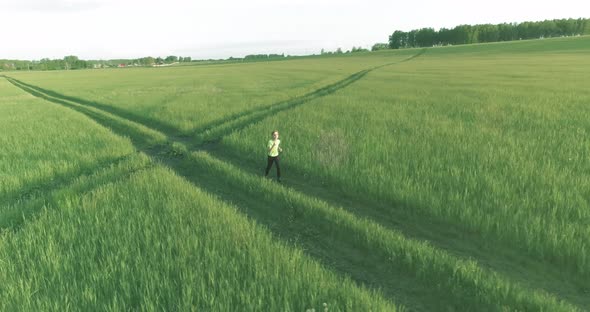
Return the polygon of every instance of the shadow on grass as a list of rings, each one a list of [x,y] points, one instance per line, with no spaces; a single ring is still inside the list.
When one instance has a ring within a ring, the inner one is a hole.
[[[419,241],[424,241],[461,259],[471,259],[477,261],[480,266],[510,277],[515,281],[532,289],[542,289],[580,307],[590,307],[590,286],[585,278],[572,271],[550,261],[532,258],[513,245],[487,238],[481,233],[465,231],[462,227],[435,218],[423,212],[423,208],[409,201],[386,202],[359,194],[336,189],[341,181],[324,177],[314,177],[295,167],[290,167],[289,163],[283,159],[281,164],[283,173],[283,185],[306,195],[317,198],[335,207],[340,207],[357,216],[369,219],[386,228],[400,231],[405,237]],[[220,145],[213,145],[206,151],[214,157],[254,175],[262,174],[266,163],[264,158],[257,162],[229,152]]]
[[[37,96],[41,95],[48,96],[57,100],[68,101],[95,108],[107,112],[111,114],[134,122],[170,135],[171,136],[180,136],[181,134],[178,129],[170,125],[155,119],[137,115],[126,110],[113,106],[94,101],[91,101],[77,97],[65,95],[52,90],[41,88],[41,87],[29,84],[11,77],[4,76],[6,79],[13,83],[23,86],[36,93],[37,94],[33,94]]]
[[[9,203],[0,205],[0,231],[5,230],[17,231],[24,225],[26,220],[32,219],[46,207],[51,207],[56,205],[62,195],[71,192],[81,194],[89,192],[103,185],[123,180],[135,173],[149,168],[153,165],[148,165],[134,166],[121,168],[121,165],[131,159],[131,154],[108,163],[106,162],[98,166],[78,172],[70,177],[64,177],[60,182],[28,195],[28,196]],[[112,172],[106,172],[110,167],[118,168]]]
[[[93,164],[84,164],[75,170],[71,170],[64,172],[59,172],[52,176],[34,180],[24,185],[17,190],[12,191],[5,194],[0,201],[0,205],[7,205],[18,201],[22,201],[30,199],[34,197],[42,196],[44,194],[60,188],[68,184],[80,176],[87,175],[125,160],[130,156],[127,155],[125,156],[107,158]]]

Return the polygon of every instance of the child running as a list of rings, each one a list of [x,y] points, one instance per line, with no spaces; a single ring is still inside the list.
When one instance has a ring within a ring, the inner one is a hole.
[[[279,132],[276,130],[271,133],[272,139],[268,141],[267,150],[267,165],[265,173],[265,176],[267,176],[274,162],[276,164],[277,174],[277,182],[281,182],[280,166],[279,165],[279,152],[283,152],[279,145],[280,143],[279,136]]]

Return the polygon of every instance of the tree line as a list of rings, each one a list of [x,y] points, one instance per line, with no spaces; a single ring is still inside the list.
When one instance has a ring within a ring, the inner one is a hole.
[[[575,19],[557,19],[532,22],[494,24],[460,25],[453,28],[443,28],[436,30],[430,27],[412,30],[407,32],[396,30],[389,37],[389,43],[377,43],[372,46],[371,51],[386,49],[394,49],[454,45],[532,39],[567,36],[590,35],[590,19],[581,18]],[[81,60],[76,56],[70,55],[60,59],[53,59],[45,58],[33,61],[19,60],[0,60],[0,71],[23,70],[66,70],[92,68],[124,67],[131,66],[152,66],[170,64],[178,62],[194,62],[191,57],[171,56],[154,58],[150,56],[134,59],[100,60]],[[239,58],[230,57],[227,61],[252,61],[282,59],[291,57],[283,54],[254,54]],[[336,55],[369,51],[360,47],[355,47],[345,52],[339,47],[335,52],[322,50],[320,55]]]
[[[397,30],[390,35],[388,46],[392,49],[424,47],[438,46],[493,42],[554,37],[583,35],[590,34],[590,19],[579,18],[575,19],[556,19],[533,22],[491,24],[465,25],[460,25],[450,29],[441,27],[438,31],[432,28],[424,28],[412,30],[408,32]]]
[[[40,60],[36,61],[18,60],[0,60],[0,70],[61,70],[78,69],[89,68],[89,62],[82,60],[75,56],[67,56],[62,59],[54,59],[44,58]]]
[[[285,58],[284,52],[283,54],[255,54],[247,55],[242,59],[247,60],[263,60],[276,59]],[[232,58],[235,59],[237,58]]]
[[[192,57],[172,56],[168,56],[164,58],[159,57],[155,58],[150,56],[136,59],[124,59],[102,60],[84,60],[80,59],[75,55],[66,56],[62,59],[54,59],[44,58],[40,60],[29,61],[25,60],[0,60],[0,71],[25,70],[70,70],[92,68],[126,67],[131,66],[149,66],[169,64],[180,62],[192,62]]]

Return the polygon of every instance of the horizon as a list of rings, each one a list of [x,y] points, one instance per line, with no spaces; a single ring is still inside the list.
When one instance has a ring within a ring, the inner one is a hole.
[[[271,58],[263,61],[268,61],[287,60],[291,58],[312,57],[320,57],[346,55],[355,51],[350,49],[348,50],[342,50],[338,53],[335,51],[326,50],[319,53],[292,55],[281,53],[274,54],[268,53],[250,54],[238,57],[231,56],[226,58],[212,59],[214,58],[204,59],[196,59],[171,61],[176,63],[181,62],[217,62],[247,60],[250,62],[257,62],[262,60],[254,58],[248,60],[247,56],[266,55],[270,56],[283,54],[281,58]],[[187,56],[177,55],[149,55],[137,57],[127,58],[99,59],[84,59],[74,55],[67,55],[61,58],[23,59],[12,59],[0,58],[0,61],[15,61],[37,63],[42,62],[43,59],[51,61],[60,61],[72,56],[77,58],[82,61],[95,62],[140,61],[145,58],[162,59],[162,61],[167,62],[166,58],[171,57],[182,58]],[[558,40],[567,37],[590,37],[590,34],[579,34],[570,36],[560,36],[518,39],[518,40],[468,43],[453,45],[434,45],[428,48],[442,48],[455,46],[474,45],[505,44],[505,43],[531,41],[543,40]],[[388,48],[387,50],[392,51],[410,49],[423,49],[429,47],[403,47],[401,48]],[[373,52],[370,47],[365,50],[356,52],[364,52],[369,53]],[[524,21],[527,22],[543,22],[541,21]],[[375,51],[386,51],[381,49]],[[441,29],[435,29],[436,32]],[[351,48],[355,48],[353,45]]]
[[[201,4],[183,0],[171,0],[164,4],[153,1],[128,0],[122,3],[112,0],[25,0],[19,1],[10,0],[0,3],[3,16],[0,25],[13,31],[5,33],[4,43],[0,52],[0,59],[22,60],[61,59],[65,56],[74,55],[85,60],[135,59],[150,56],[154,57],[179,56],[200,60],[238,58],[254,54],[282,54],[294,56],[319,54],[321,50],[334,51],[339,48],[345,51],[355,47],[370,49],[374,43],[386,43],[395,30],[407,31],[427,27],[438,29],[463,25],[513,23],[568,18],[588,18],[578,13],[590,11],[590,5],[581,1],[566,0],[554,6],[545,6],[532,1],[514,3],[505,0],[476,8],[463,0],[442,3],[426,0],[419,3],[394,4],[383,0],[375,0],[360,4],[353,1],[326,1],[319,4],[306,0],[278,3],[267,0],[257,0],[246,3],[233,3],[229,1]]]

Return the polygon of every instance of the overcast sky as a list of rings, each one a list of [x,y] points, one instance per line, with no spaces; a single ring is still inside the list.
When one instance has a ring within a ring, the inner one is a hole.
[[[339,47],[346,50],[354,46],[368,47],[377,42],[387,42],[390,34],[395,30],[409,30],[424,27],[453,27],[460,24],[468,24],[536,21],[545,19],[590,17],[590,1],[582,0],[541,1],[537,0],[498,0],[481,2],[452,0],[448,1],[432,0],[397,1],[375,0],[354,1],[346,0],[248,0],[238,1],[220,0],[200,1],[176,0],[0,0],[0,59],[21,59],[62,58],[66,55],[76,55],[83,59],[136,58],[146,56],[164,56],[171,55],[190,56],[196,59],[238,57],[248,54],[265,53],[306,54],[319,53],[320,49],[333,50]]]

